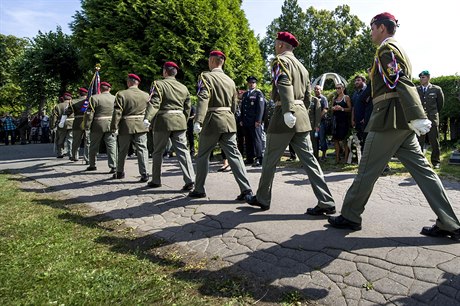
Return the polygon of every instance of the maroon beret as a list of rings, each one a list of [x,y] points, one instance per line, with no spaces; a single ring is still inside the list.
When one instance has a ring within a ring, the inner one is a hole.
[[[277,35],[277,40],[279,40],[287,43],[293,46],[293,47],[297,47],[299,44],[299,43],[295,36],[292,34],[288,32],[278,32]]]
[[[166,63],[162,66],[165,68],[172,67],[178,69],[179,69],[179,66],[175,63],[171,61],[167,62],[164,62]]]
[[[395,16],[387,12],[386,12],[379,14],[373,17],[370,24],[372,26],[373,23],[379,21],[385,20],[389,20],[395,22],[397,25],[398,23],[398,22],[395,17]]]
[[[82,87],[78,89],[79,92],[88,93],[88,90],[86,88]]]
[[[63,96],[65,99],[66,96],[71,97],[72,97],[72,94],[68,92],[65,92]]]
[[[106,82],[101,82],[100,85],[103,86],[110,87],[111,88],[112,87],[110,83]]]
[[[212,51],[210,52],[210,56],[217,56],[222,57],[225,61],[226,57],[225,54],[221,51],[217,50]]]
[[[128,74],[128,78],[131,78],[136,80],[140,82],[141,82],[141,78],[135,74]]]

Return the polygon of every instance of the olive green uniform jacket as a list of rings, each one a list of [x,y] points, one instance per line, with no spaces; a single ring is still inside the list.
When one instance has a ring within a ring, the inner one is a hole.
[[[118,129],[119,135],[124,135],[142,133],[147,133],[148,129],[144,126],[143,121],[149,97],[148,93],[141,90],[135,86],[133,86],[125,90],[119,91],[116,95],[113,115],[111,122],[111,131],[115,131]]]
[[[432,209],[438,217],[436,223],[441,229],[450,231],[460,228],[460,224],[454,213],[441,182],[438,176],[431,168],[423,154],[414,132],[410,130],[408,124],[411,120],[427,118],[416,87],[411,80],[412,67],[407,55],[395,38],[391,37],[381,43],[377,50],[375,60],[370,74],[372,87],[372,94],[374,105],[372,114],[367,129],[369,133],[366,140],[362,157],[359,164],[358,173],[345,196],[341,213],[346,219],[361,224],[361,217],[373,189],[374,185],[392,156],[396,156],[415,179]]]

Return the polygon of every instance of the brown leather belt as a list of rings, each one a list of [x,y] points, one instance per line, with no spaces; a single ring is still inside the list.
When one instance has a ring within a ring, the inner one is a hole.
[[[382,95],[376,96],[378,97],[373,98],[373,104],[375,104],[381,101],[393,98],[398,98],[399,96],[400,95],[396,92],[390,92]]]

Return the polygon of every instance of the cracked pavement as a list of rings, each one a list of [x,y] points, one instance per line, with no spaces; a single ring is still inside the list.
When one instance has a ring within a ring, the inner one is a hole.
[[[306,208],[316,206],[316,201],[307,176],[302,169],[279,168],[274,179],[272,208],[265,212],[235,200],[239,190],[231,172],[223,173],[215,171],[221,166],[218,162],[212,162],[206,184],[207,199],[191,199],[179,189],[184,185],[177,160],[173,158],[164,160],[163,168],[162,187],[155,189],[147,188],[145,183],[138,183],[137,158],[128,158],[126,165],[126,179],[111,180],[104,155],[98,160],[98,171],[86,172],[84,163],[55,158],[50,144],[32,144],[23,146],[1,146],[0,151],[0,170],[8,170],[32,179],[73,200],[84,203],[96,211],[99,216],[122,221],[147,237],[162,238],[171,243],[209,258],[219,258],[225,263],[220,272],[235,268],[245,272],[256,282],[262,281],[270,287],[285,290],[297,290],[316,303],[326,305],[460,305],[460,243],[446,238],[430,238],[419,234],[422,227],[434,224],[435,216],[414,180],[408,176],[385,176],[378,179],[363,216],[363,229],[357,233],[328,227],[326,218],[304,215]],[[351,173],[331,172],[324,175],[340,212],[343,198],[355,175]],[[442,179],[457,216],[460,216],[460,182]],[[261,168],[248,167],[248,176],[254,191],[256,191]]]

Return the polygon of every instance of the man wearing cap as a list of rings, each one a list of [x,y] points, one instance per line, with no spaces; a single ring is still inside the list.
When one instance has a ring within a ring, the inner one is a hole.
[[[72,108],[72,95],[66,91],[63,96],[59,98],[59,102],[53,109],[53,114],[52,118],[51,125],[55,132],[55,145],[57,154],[57,158],[62,158],[66,155],[69,155],[69,159],[72,160],[73,158],[72,152],[73,134],[72,130],[73,122],[73,112],[69,117],[66,115],[66,111],[68,108]]]
[[[84,159],[87,165],[89,162],[89,151],[90,141],[89,132],[85,131],[83,123],[84,114],[84,110],[82,108],[87,98],[88,89],[82,87],[78,89],[79,94],[79,98],[74,101],[72,101],[72,105],[66,109],[66,113],[67,117],[73,115],[74,120],[73,121],[72,130],[73,134],[72,153],[72,161],[78,161],[79,157],[79,150],[82,139],[85,138],[84,149]]]
[[[308,111],[311,102],[309,73],[292,52],[298,46],[298,42],[294,35],[288,32],[279,32],[275,41],[275,52],[276,56],[272,63],[273,81],[272,98],[276,105],[267,131],[267,145],[263,160],[262,171],[256,196],[249,196],[245,199],[250,205],[258,206],[263,210],[268,210],[271,204],[272,194],[272,185],[277,165],[286,148],[291,143],[308,175],[313,190],[318,201],[316,207],[307,209],[307,214],[318,215],[335,213],[335,204],[324,178],[322,170],[313,152],[310,136],[311,126]]]
[[[419,135],[419,141],[423,153],[426,139],[427,137],[432,149],[431,158],[431,162],[434,169],[439,169],[440,165],[440,154],[439,131],[439,115],[444,105],[444,95],[441,87],[430,83],[430,75],[429,71],[425,70],[419,74],[420,84],[417,88],[422,104],[424,110],[428,118],[432,124],[430,131],[425,135]]]
[[[100,82],[101,94],[92,95],[90,98],[88,107],[85,114],[85,130],[90,130],[91,140],[89,151],[89,166],[85,171],[93,171],[97,170],[96,163],[96,157],[99,151],[100,143],[102,139],[104,139],[108,160],[108,165],[110,169],[109,173],[116,173],[117,151],[117,142],[116,135],[110,132],[110,125],[114,108],[115,96],[110,93],[111,85],[107,82]]]
[[[124,167],[130,144],[133,142],[136,148],[139,172],[141,176],[140,182],[147,182],[149,178],[147,167],[148,163],[147,135],[148,129],[145,127],[143,122],[149,97],[149,94],[139,89],[138,87],[141,81],[140,77],[135,74],[128,74],[127,81],[128,89],[120,91],[116,94],[114,108],[110,129],[112,133],[118,133],[119,150],[118,155],[117,170],[113,177],[115,179],[121,179],[125,177]]]
[[[194,184],[194,179],[195,175],[189,150],[188,151],[186,138],[187,122],[191,107],[190,94],[186,86],[177,81],[175,77],[179,68],[177,64],[173,62],[166,62],[163,66],[163,80],[158,80],[153,82],[149,101],[144,119],[144,123],[147,129],[149,127],[153,118],[155,117],[153,125],[153,149],[152,179],[148,184],[149,187],[156,188],[161,187],[161,171],[163,156],[169,140],[171,140],[173,149],[176,153],[182,171],[185,184],[182,188],[183,191],[192,191]]]
[[[246,157],[245,164],[251,164],[254,166],[262,166],[263,144],[263,118],[266,104],[264,95],[260,90],[256,88],[257,84],[257,80],[254,76],[250,76],[247,78],[248,86],[248,90],[243,95],[240,110],[240,120],[239,124],[243,127],[244,140],[246,151]]]
[[[211,52],[208,60],[208,64],[210,72],[204,72],[199,76],[198,83],[198,100],[194,126],[194,133],[200,134],[198,152],[196,159],[196,171],[195,189],[189,193],[189,197],[200,198],[206,197],[204,185],[208,173],[209,163],[209,157],[216,144],[219,143],[229,162],[232,172],[241,192],[237,199],[242,201],[246,195],[252,194],[242,156],[237,147],[236,134],[236,126],[235,113],[237,105],[237,90],[234,81],[221,70],[226,58],[223,52],[217,50]]]
[[[438,176],[432,169],[421,151],[416,135],[427,134],[431,127],[431,122],[427,117],[424,110],[416,87],[411,80],[412,67],[408,58],[402,47],[393,37],[399,24],[391,13],[382,13],[374,17],[371,22],[371,33],[372,41],[378,46],[373,66],[369,75],[372,83],[373,111],[367,127],[369,132],[367,136],[363,153],[358,169],[358,173],[346,194],[340,216],[328,218],[329,223],[334,227],[355,230],[361,230],[361,217],[372,191],[374,185],[388,161],[394,155],[399,159],[412,175],[425,196],[430,206],[438,218],[434,226],[422,228],[421,234],[436,237],[449,237],[455,240],[460,240],[460,224],[447,197],[445,190]]]

